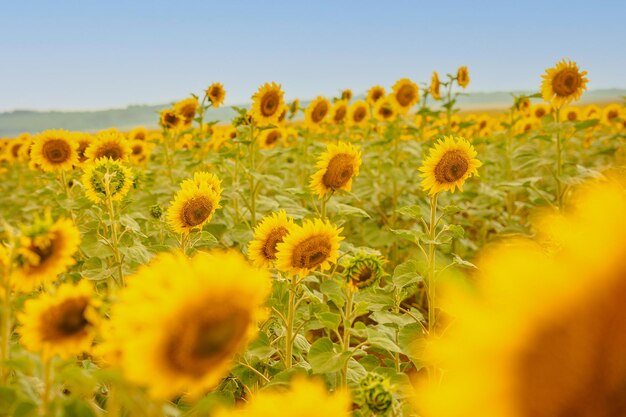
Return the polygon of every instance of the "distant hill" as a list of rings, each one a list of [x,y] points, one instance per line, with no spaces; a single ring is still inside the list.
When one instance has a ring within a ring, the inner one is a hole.
[[[59,128],[75,131],[96,131],[111,127],[115,127],[121,130],[126,130],[136,126],[144,126],[150,128],[157,127],[160,110],[171,106],[167,104],[161,105],[134,105],[121,109],[114,109],[94,111],[46,111],[46,112],[22,110],[0,113],[0,137],[12,137],[24,132],[36,133],[46,129]],[[469,110],[476,111],[503,108],[509,106],[512,101],[510,92],[491,92],[489,93],[472,93],[460,96],[458,100],[459,107],[463,110]],[[590,90],[583,95],[582,104],[622,101],[626,95],[626,89]],[[212,109],[207,113],[206,120],[217,120],[223,122],[230,121],[236,113],[229,107]],[[530,92],[516,92],[515,94],[525,93],[530,95]],[[308,102],[301,102],[304,107]],[[245,105],[240,107],[249,107]]]

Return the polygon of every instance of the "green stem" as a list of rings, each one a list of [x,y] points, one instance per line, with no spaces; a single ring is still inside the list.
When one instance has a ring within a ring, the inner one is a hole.
[[[250,201],[251,224],[251,228],[254,228],[256,224],[256,188],[253,174],[256,169],[256,152],[254,132],[254,122],[251,123],[250,129],[249,162],[249,170],[250,168],[249,177]]]
[[[107,196],[106,200],[109,218],[111,225],[110,243],[113,251],[114,260],[117,265],[118,278],[117,283],[119,286],[123,286],[123,274],[121,258],[119,250],[119,244],[117,226],[117,220],[115,216],[115,213],[109,185],[108,181],[105,181],[106,192]],[[109,282],[110,288],[108,289],[110,295],[113,288],[114,280],[110,279]]]
[[[291,282],[289,286],[289,294],[287,318],[285,344],[285,368],[288,369],[292,368],[293,344],[296,336],[293,334],[295,318],[296,293],[297,291],[297,276],[295,275],[291,277]]]
[[[451,120],[452,112],[451,97],[451,93],[453,81],[452,77],[447,85],[447,91],[446,96],[447,104],[446,108],[447,122],[447,133],[451,135]]]
[[[348,284],[346,287],[346,302],[344,319],[343,344],[342,342],[344,352],[350,351],[350,332],[352,324],[353,302],[353,292],[352,287]],[[347,382],[348,360],[346,360],[342,370],[342,386],[347,388]]]
[[[430,200],[431,211],[430,218],[429,231],[428,258],[427,290],[428,308],[428,330],[430,335],[434,336],[436,322],[435,309],[435,299],[436,295],[435,286],[435,254],[436,246],[434,242],[436,238],[436,215],[438,194],[434,194]]]
[[[562,170],[562,154],[561,137],[560,133],[561,129],[560,120],[560,110],[558,107],[556,110],[556,122],[557,126],[556,135],[556,193],[556,204],[559,209],[562,207],[562,184],[561,180]]]
[[[165,152],[166,162],[166,166],[168,177],[170,180],[171,184],[174,184],[172,169],[172,162],[170,146],[171,144],[171,137],[169,131],[165,131],[163,137]]]
[[[52,357],[46,357],[42,360],[44,361],[43,366],[43,380],[44,390],[43,390],[40,410],[40,415],[43,417],[49,416],[48,410],[50,401],[50,394],[52,382],[51,374],[52,374]]]

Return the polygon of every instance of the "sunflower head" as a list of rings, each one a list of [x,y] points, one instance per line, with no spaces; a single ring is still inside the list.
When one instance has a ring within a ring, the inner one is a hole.
[[[386,96],[386,93],[385,88],[379,85],[377,85],[370,88],[367,93],[366,100],[371,104],[369,105],[374,105],[381,99]]]
[[[342,91],[341,95],[340,100],[344,100],[349,102],[352,98],[353,97],[353,93],[351,89],[346,89]]]
[[[206,96],[211,103],[214,108],[220,107],[223,102],[225,98],[226,92],[222,83],[212,83],[205,91]]]
[[[609,124],[614,123],[620,121],[622,112],[622,107],[618,104],[614,103],[608,105],[603,109],[601,118],[604,123]]]
[[[150,157],[151,152],[152,148],[152,144],[142,140],[132,140],[130,143],[131,153],[130,158],[132,162],[138,165],[143,165],[147,163]]]
[[[263,130],[259,136],[259,144],[262,149],[270,149],[276,146],[280,143],[284,141],[285,136],[285,132],[284,128],[272,128]]]
[[[327,149],[320,157],[316,165],[317,171],[311,176],[310,188],[321,197],[324,197],[327,193],[339,190],[350,191],[352,184],[352,179],[358,175],[361,162],[361,153],[359,149],[350,143],[342,142],[338,144],[331,143],[327,145]]]
[[[447,136],[439,141],[430,151],[430,153],[420,169],[423,178],[422,186],[425,191],[432,195],[444,191],[449,191],[454,192],[457,187],[461,192],[465,180],[473,175],[478,175],[477,168],[483,164],[475,158],[476,152],[471,144],[465,139],[461,137]]]
[[[85,149],[85,155],[89,161],[94,162],[99,159],[106,158],[113,160],[125,161],[128,160],[131,154],[131,148],[127,139],[120,133],[116,131],[105,131],[98,134],[93,142]]]
[[[161,111],[159,123],[164,129],[173,130],[179,129],[184,127],[184,122],[185,120],[183,116],[174,109],[165,109]]]
[[[369,373],[361,379],[357,393],[357,402],[359,403],[365,408],[378,415],[385,415],[393,407],[393,397],[391,387],[391,383],[389,379],[377,373]]]
[[[368,252],[362,251],[346,259],[343,263],[344,270],[343,275],[350,286],[357,289],[363,289],[376,286],[384,274],[383,264],[385,260],[377,253]]]
[[[264,83],[252,97],[253,102],[251,112],[252,117],[257,125],[261,126],[265,126],[274,124],[278,124],[278,120],[283,109],[284,105],[284,94],[281,88],[281,86],[273,82],[271,83]]]
[[[369,107],[365,101],[360,100],[356,101],[350,106],[346,120],[347,126],[353,126],[364,127],[368,122],[370,118],[370,111]]]
[[[564,109],[563,114],[564,119],[570,122],[574,122],[579,121],[581,116],[580,113],[580,109],[576,107],[568,107]]]
[[[188,184],[189,187],[194,186],[197,188],[207,187],[212,191],[220,198],[222,193],[221,180],[214,174],[209,172],[203,171],[198,171],[200,172],[195,172],[193,178],[184,180],[182,183],[183,185]]]
[[[220,196],[213,188],[213,185],[204,181],[185,181],[181,184],[181,188],[176,195],[167,213],[168,222],[175,232],[180,233],[187,233],[196,228],[201,229],[204,225],[210,221],[217,208],[219,208]]]
[[[76,165],[78,165],[78,160],[77,143],[69,132],[62,130],[46,130],[36,137],[30,152],[33,163],[38,164],[40,168],[47,172],[71,170]]]
[[[330,102],[325,98],[319,95],[317,98],[310,102],[305,111],[305,124],[309,129],[318,130],[320,126],[330,112],[331,106]]]
[[[441,99],[440,86],[440,82],[437,71],[434,71],[431,79],[431,83],[429,88],[429,92],[432,97],[436,100],[440,100]]]
[[[292,218],[288,216],[283,209],[278,212],[267,216],[261,220],[254,230],[254,236],[248,247],[248,255],[253,264],[258,267],[269,267],[277,260],[277,246],[289,233],[294,224]]]
[[[399,112],[395,100],[390,95],[382,98],[377,101],[374,107],[373,112],[375,118],[380,121],[390,121],[394,120],[397,116]]]
[[[419,88],[414,82],[406,78],[402,78],[395,83],[392,88],[393,91],[390,96],[394,101],[398,110],[403,114],[406,114],[412,106],[416,104],[419,100]]]
[[[144,127],[140,126],[140,127],[133,128],[128,134],[129,141],[130,140],[137,140],[144,141],[148,139],[148,130]]]
[[[335,124],[343,124],[346,118],[348,110],[348,101],[343,99],[335,102],[331,110],[330,117],[330,121]]]
[[[470,79],[468,70],[467,66],[462,66],[458,68],[456,79],[458,83],[462,88],[466,88],[470,81]]]
[[[549,68],[542,77],[543,79],[541,89],[542,96],[545,101],[551,103],[553,108],[559,108],[571,102],[579,100],[584,90],[586,90],[586,84],[589,80],[584,76],[588,75],[586,71],[580,71],[575,62],[563,59],[553,68]]]
[[[290,116],[288,117],[292,118],[295,116],[300,109],[300,100],[296,98],[289,104],[289,110]]]
[[[118,201],[125,197],[133,184],[134,178],[131,170],[120,161],[107,158],[101,158],[85,167],[84,173],[81,179],[88,199],[97,204],[105,202],[108,197],[113,201]]]
[[[551,110],[550,107],[542,103],[536,103],[532,108],[531,113],[534,118],[540,121],[546,116],[549,115]]]

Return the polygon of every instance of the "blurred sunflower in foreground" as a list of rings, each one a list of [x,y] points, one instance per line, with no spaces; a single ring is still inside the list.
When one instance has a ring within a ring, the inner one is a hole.
[[[567,416],[623,416],[626,409],[626,224],[623,219],[626,208],[626,192],[622,185],[603,183],[579,191],[573,209],[564,216],[550,215],[539,222],[538,240],[521,240],[505,243],[487,252],[482,262],[478,294],[469,295],[458,290],[450,294],[447,309],[456,319],[444,338],[432,344],[430,356],[434,364],[444,370],[442,383],[435,382],[416,391],[418,404],[425,416],[452,417],[475,416],[540,417]]]

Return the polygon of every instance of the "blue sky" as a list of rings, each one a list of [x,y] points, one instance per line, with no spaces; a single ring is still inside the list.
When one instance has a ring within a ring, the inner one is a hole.
[[[214,81],[225,83],[228,105],[246,102],[259,85],[267,81],[281,82],[287,98],[332,95],[347,86],[360,93],[375,83],[390,87],[397,78],[408,77],[418,82],[428,81],[433,70],[443,73],[455,71],[459,65],[468,65],[472,80],[468,92],[537,89],[543,71],[564,56],[574,59],[589,73],[589,89],[626,87],[626,27],[623,23],[626,1],[557,0],[527,1],[394,1],[390,0],[240,1],[47,0],[0,0],[0,111],[19,109],[93,109],[168,102],[200,91]]]

